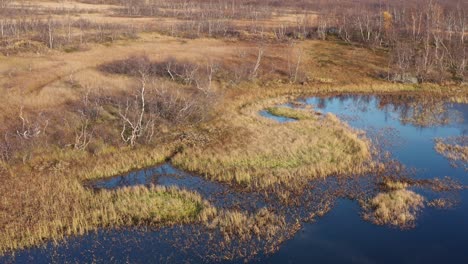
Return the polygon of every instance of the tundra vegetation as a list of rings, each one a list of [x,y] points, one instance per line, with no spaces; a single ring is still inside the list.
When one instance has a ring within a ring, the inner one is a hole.
[[[427,0],[395,1],[351,1],[199,0],[139,0],[21,1],[0,0],[0,132],[0,254],[107,227],[112,228],[137,225],[159,226],[186,223],[201,223],[211,229],[221,230],[225,239],[239,238],[245,240],[255,237],[271,240],[285,227],[285,217],[268,207],[254,212],[213,207],[198,194],[175,188],[139,187],[116,190],[92,190],[83,186],[83,181],[107,177],[168,161],[179,167],[243,191],[271,193],[279,198],[280,203],[289,204],[295,193],[303,192],[310,180],[380,170],[385,166],[373,159],[375,149],[364,134],[351,128],[334,115],[322,115],[312,109],[277,107],[293,98],[306,95],[338,93],[409,93],[415,96],[427,95],[455,102],[467,102],[467,2]],[[368,201],[368,218],[377,223],[404,226],[412,223],[424,199],[417,194],[402,187],[387,191]],[[423,125],[434,121],[434,113],[418,106],[405,104],[402,108],[405,120]],[[451,159],[464,159],[458,147],[437,143],[436,149]],[[285,124],[263,118],[257,113],[264,109],[273,114],[292,118],[298,121]],[[446,109],[441,105],[435,114],[438,121]],[[322,208],[309,214],[318,216],[327,210]]]
[[[296,120],[311,119],[315,118],[314,117],[308,109],[293,109],[289,107],[283,107],[273,106],[275,107],[270,107],[266,109],[267,112],[275,116],[280,116],[290,118]]]
[[[370,163],[363,164],[371,157],[369,143],[358,137],[358,133],[352,130],[331,114],[321,118],[314,118],[315,114],[293,109],[287,110],[288,116],[297,116],[302,115],[300,121],[284,124],[278,123],[273,120],[266,120],[258,115],[258,111],[272,103],[266,102],[261,103],[257,102],[245,107],[240,114],[229,116],[222,122],[222,126],[232,126],[231,131],[236,131],[227,142],[225,137],[218,139],[214,138],[205,144],[194,147],[184,149],[173,158],[173,162],[176,166],[205,175],[211,179],[224,182],[232,182],[252,188],[264,188],[275,186],[284,190],[287,186],[296,187],[304,180],[345,172],[356,173],[374,165]],[[248,142],[257,142],[254,144],[245,144]]]

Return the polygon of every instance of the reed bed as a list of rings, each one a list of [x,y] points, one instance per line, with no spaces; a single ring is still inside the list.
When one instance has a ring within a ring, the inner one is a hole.
[[[464,136],[454,137],[443,140],[444,139],[436,139],[435,150],[449,160],[453,166],[459,166],[463,167],[468,171],[468,137]]]
[[[365,208],[364,219],[378,225],[388,225],[400,228],[409,228],[414,226],[419,212],[424,206],[425,199],[420,195],[410,190],[404,189],[398,189],[387,192],[379,193],[373,198],[366,202],[363,207]]]
[[[211,207],[198,194],[174,188],[154,187],[135,187],[116,190],[109,190],[93,191],[82,186],[80,182],[59,176],[52,178],[47,178],[21,185],[25,190],[17,193],[17,197],[4,197],[1,203],[3,209],[9,203],[28,203],[21,205],[24,209],[11,211],[7,209],[2,212],[0,233],[2,238],[0,242],[0,253],[38,245],[48,241],[58,242],[70,235],[81,235],[99,228],[116,228],[132,226],[157,226],[190,223],[200,221],[199,216],[204,209]],[[35,201],[25,199],[31,196],[36,197]]]
[[[232,183],[253,189],[259,189],[271,187],[275,185],[289,186],[302,185],[305,178],[309,180],[334,174],[355,173],[368,169],[372,164],[365,162],[370,161],[371,155],[370,144],[359,132],[355,131],[339,120],[336,116],[329,114],[321,118],[315,118],[315,113],[308,113],[309,118],[303,118],[295,122],[285,123],[280,123],[259,116],[258,111],[265,108],[269,104],[279,102],[274,100],[269,102],[255,103],[239,110],[241,115],[235,116],[231,115],[224,120],[225,129],[235,131],[235,134],[212,141],[205,145],[185,148],[173,158],[175,166],[204,175],[211,180]],[[296,114],[306,115],[305,111],[298,110]],[[289,109],[289,114],[296,110]]]

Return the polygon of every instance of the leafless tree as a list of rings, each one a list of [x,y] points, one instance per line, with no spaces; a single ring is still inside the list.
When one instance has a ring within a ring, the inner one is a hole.
[[[287,67],[287,72],[290,82],[295,83],[299,81],[301,73],[301,67],[303,55],[303,51],[302,48],[298,47],[297,43],[293,42],[292,41],[289,45],[289,51],[287,55],[286,53]]]
[[[90,90],[88,90],[84,96],[82,100],[82,109],[78,110],[79,118],[79,123],[78,127],[74,130],[75,138],[73,146],[77,150],[85,150],[90,143],[94,135],[94,131],[91,127],[91,123],[94,116],[98,114],[92,112],[93,111],[89,97],[90,97]]]
[[[219,66],[213,60],[209,60],[206,64],[206,65],[205,69],[203,69],[197,72],[196,76],[194,76],[194,80],[196,88],[200,91],[204,93],[206,95],[210,93],[211,93],[212,86],[214,75],[218,70]]]
[[[54,21],[49,17],[47,21],[47,31],[48,41],[48,45],[50,49],[54,48],[54,32],[55,28]]]
[[[16,130],[17,135],[21,138],[25,140],[27,140],[38,137],[45,131],[48,125],[48,119],[44,125],[43,125],[37,122],[31,122],[29,119],[25,117],[24,112],[24,107],[21,107],[20,110],[19,114],[19,118],[21,121],[21,127]]]
[[[257,77],[257,74],[264,54],[264,50],[265,51],[263,47],[259,47],[258,50],[258,52],[256,62],[252,71],[250,75],[250,79],[253,79]]]
[[[294,69],[293,82],[294,83],[296,83],[297,82],[300,70],[300,68],[302,60],[302,49],[299,48],[296,54],[296,64]]]
[[[138,139],[143,135],[145,127],[144,125],[144,121],[146,106],[146,102],[145,97],[147,81],[147,73],[143,72],[140,72],[140,87],[135,99],[130,102],[130,100],[127,100],[125,110],[119,109],[119,114],[123,122],[123,126],[121,132],[121,137],[124,142],[129,144],[132,147],[136,145]]]

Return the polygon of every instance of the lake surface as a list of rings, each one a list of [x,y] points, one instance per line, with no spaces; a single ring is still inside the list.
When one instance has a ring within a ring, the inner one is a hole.
[[[402,230],[384,226],[376,226],[360,219],[360,209],[358,203],[348,200],[340,200],[330,213],[314,223],[307,224],[294,238],[283,245],[279,252],[270,258],[273,263],[303,263],[310,259],[321,263],[468,263],[468,191],[464,190],[456,194],[459,201],[455,208],[444,210],[425,208],[414,229]],[[444,103],[446,112],[441,116],[450,118],[437,124],[440,119],[425,125],[414,125],[406,120],[413,110],[406,108],[405,104],[400,105],[383,103],[384,99],[371,96],[342,96],[327,98],[310,98],[303,101],[322,111],[334,113],[354,127],[374,132],[389,130],[383,137],[389,137],[393,144],[383,144],[385,149],[391,152],[392,156],[408,167],[416,169],[416,177],[428,179],[438,177],[450,176],[465,185],[468,184],[468,172],[463,168],[455,168],[441,155],[434,150],[434,139],[468,135],[468,105]],[[434,112],[428,107],[427,112],[440,117],[438,110]],[[403,98],[407,100],[417,102],[417,98]]]
[[[445,209],[425,208],[419,216],[414,228],[403,230],[386,226],[377,226],[365,221],[361,217],[362,210],[357,202],[343,197],[337,197],[330,212],[310,223],[303,223],[302,228],[290,239],[283,243],[276,253],[266,256],[260,255],[252,261],[274,263],[468,263],[468,190],[448,194],[459,202],[453,208]],[[431,98],[423,98],[407,96],[377,96],[349,95],[343,96],[299,99],[299,102],[310,105],[322,113],[334,113],[353,127],[364,130],[374,143],[390,153],[392,157],[414,171],[414,177],[420,179],[430,179],[448,176],[464,185],[468,185],[468,172],[465,165],[455,167],[444,157],[434,150],[434,139],[468,135],[468,105],[448,103]],[[154,263],[207,262],[205,255],[211,251],[203,251],[204,234],[197,234],[198,243],[184,243],[197,231],[197,225],[149,230],[138,229],[104,230],[79,237],[73,237],[58,245],[50,243],[43,247],[16,252],[15,256],[0,257],[0,262],[37,263],[59,262]],[[250,210],[261,207],[266,203],[259,194],[232,192],[228,187],[173,168],[169,163],[153,168],[91,183],[94,188],[116,188],[143,184],[174,185],[198,192],[216,206],[227,208],[235,207]],[[266,118],[276,119],[280,122],[294,122],[290,119],[273,116],[262,110],[260,114]],[[416,191],[431,198],[431,192],[416,189]],[[243,263],[242,258],[230,262]],[[331,186],[334,179],[328,179]]]

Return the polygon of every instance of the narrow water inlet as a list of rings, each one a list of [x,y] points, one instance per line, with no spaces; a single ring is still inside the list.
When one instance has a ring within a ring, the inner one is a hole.
[[[284,123],[297,121],[297,120],[292,118],[281,116],[271,114],[269,111],[265,110],[262,110],[258,113],[262,116],[266,118],[272,119],[280,123]]]
[[[235,190],[227,185],[208,180],[202,177],[184,171],[176,168],[171,163],[165,163],[154,167],[135,171],[114,177],[87,182],[86,185],[95,189],[115,189],[142,185],[147,186],[156,185],[154,186],[174,187],[197,192],[205,199],[218,208],[230,208],[234,207],[241,208],[245,210],[252,211],[256,208],[260,208],[267,205],[260,195],[251,192]]]

